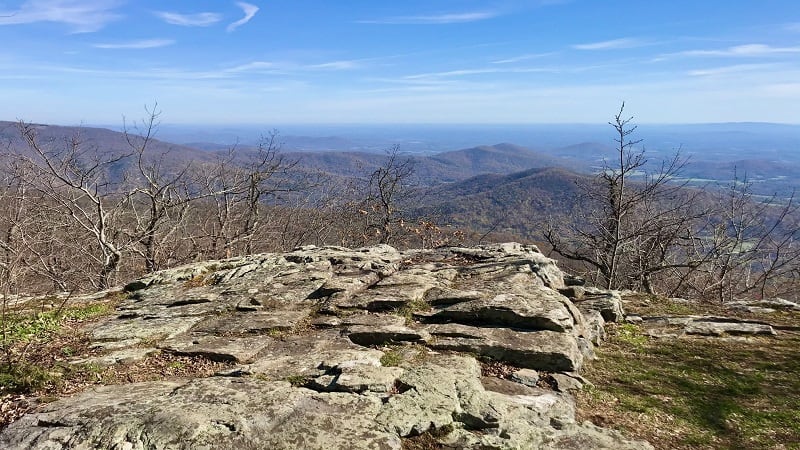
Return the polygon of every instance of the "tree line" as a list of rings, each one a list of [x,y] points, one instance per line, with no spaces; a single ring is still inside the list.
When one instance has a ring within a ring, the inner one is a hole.
[[[154,271],[194,261],[225,258],[266,251],[286,251],[305,244],[356,247],[380,243],[404,246],[432,246],[461,240],[458,231],[440,228],[433,221],[407,214],[413,188],[413,162],[402,157],[397,146],[387,152],[385,164],[354,179],[338,180],[321,172],[305,169],[281,153],[279,137],[275,130],[263,137],[255,149],[240,150],[236,146],[216,154],[211,161],[186,161],[178,163],[151,149],[161,114],[153,107],[142,122],[125,128],[126,150],[111,152],[96,148],[77,134],[61,140],[42,140],[36,125],[19,121],[15,130],[25,143],[26,151],[6,151],[0,157],[0,294],[64,291],[83,291],[109,288],[119,282]]]
[[[78,134],[59,140],[42,139],[37,125],[21,122],[15,126],[26,150],[10,149],[0,155],[0,294],[71,291],[104,289],[143,274],[194,261],[227,258],[253,253],[288,250],[306,244],[354,247],[382,243],[405,248],[489,241],[489,234],[439,225],[435,211],[419,215],[422,191],[416,187],[413,161],[403,157],[398,147],[390,148],[382,165],[357,177],[341,178],[306,168],[281,152],[278,132],[268,133],[254,149],[231,148],[205,161],[179,161],[153,150],[160,114],[152,107],[142,121],[124,129],[125,148],[115,152],[96,147]],[[539,236],[545,247],[594,284],[613,289],[630,289],[673,296],[688,296],[724,302],[741,297],[766,297],[792,293],[800,272],[798,207],[793,198],[756,198],[746,177],[738,176],[724,189],[700,189],[680,176],[688,161],[679,153],[653,167],[635,134],[632,118],[624,116],[624,103],[611,122],[617,148],[613,159],[605,160],[595,176],[577,181],[579,194],[572,212],[547,218],[547,212],[531,211],[533,221],[541,223]],[[497,217],[490,230],[503,226]]]

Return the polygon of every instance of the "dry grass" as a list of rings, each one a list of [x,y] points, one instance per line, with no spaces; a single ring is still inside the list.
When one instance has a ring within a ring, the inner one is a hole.
[[[157,352],[136,363],[106,367],[89,364],[78,365],[68,362],[74,359],[83,359],[100,355],[99,351],[89,347],[90,340],[84,328],[114,309],[107,301],[70,307],[56,315],[50,312],[7,317],[7,338],[3,347],[3,359],[0,363],[0,430],[40,404],[80,392],[91,386],[159,380],[209,376],[229,366],[200,357],[180,356]]]

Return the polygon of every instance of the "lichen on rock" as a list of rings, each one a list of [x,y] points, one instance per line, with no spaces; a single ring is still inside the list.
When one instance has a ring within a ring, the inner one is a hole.
[[[169,380],[100,387],[47,404],[0,431],[0,447],[9,449],[84,448],[148,449],[248,448],[267,449],[401,449],[404,440],[427,434],[446,448],[553,449],[587,448],[650,449],[647,443],[625,440],[619,433],[574,421],[574,403],[570,394],[537,386],[539,371],[568,373],[555,378],[564,392],[580,385],[578,372],[593,344],[602,341],[602,320],[614,320],[619,312],[607,302],[584,302],[578,307],[558,291],[565,287],[563,272],[534,247],[511,243],[467,248],[446,248],[400,252],[386,245],[352,250],[339,247],[304,247],[285,254],[267,254],[200,263],[162,271],[127,284],[116,314],[92,324],[88,333],[96,347],[108,350],[97,359],[104,364],[124,364],[155,351],[227,362],[233,366],[211,377]],[[482,374],[482,365],[489,360],[509,367],[507,376]]]

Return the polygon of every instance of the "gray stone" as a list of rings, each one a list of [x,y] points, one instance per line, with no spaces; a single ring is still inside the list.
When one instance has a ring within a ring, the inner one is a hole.
[[[110,352],[110,353],[100,356],[70,360],[70,364],[81,365],[95,365],[103,367],[111,366],[119,364],[130,364],[144,359],[149,355],[160,350],[155,348],[139,347],[134,347],[130,348],[124,348]]]
[[[519,369],[511,374],[511,380],[518,383],[528,386],[533,387],[537,386],[539,379],[539,374],[536,370],[528,369]]]
[[[442,288],[434,287],[426,292],[424,300],[428,303],[435,306],[448,305],[481,299],[483,295],[479,292],[474,290],[466,291],[448,288]]]
[[[503,293],[487,298],[463,302],[437,309],[427,316],[428,320],[446,322],[455,322],[467,324],[479,324],[485,326],[499,326],[510,327],[528,330],[548,330],[562,332],[573,329],[574,318],[565,305],[565,298],[556,292],[546,288],[523,292]]]
[[[564,276],[555,264],[534,247],[511,243],[468,248],[398,251],[386,245],[354,250],[337,247],[303,247],[284,254],[265,254],[192,264],[152,274],[128,285],[114,316],[88,324],[89,346],[108,352],[83,364],[121,365],[144,357],[154,349],[237,364],[211,377],[101,387],[42,406],[0,432],[0,448],[225,449],[401,449],[401,438],[432,431],[431,439],[445,448],[630,448],[647,448],[609,431],[574,422],[575,406],[570,395],[536,387],[538,369],[553,372],[560,390],[583,381],[576,373],[601,337],[603,311],[614,309],[603,305],[582,311],[555,290],[564,288]],[[518,367],[510,380],[482,376],[476,354]],[[607,295],[591,288],[583,288],[584,298]],[[435,322],[422,324],[407,320],[413,311],[415,318]]]
[[[333,392],[335,391],[361,393],[368,392],[380,394],[390,393],[404,370],[398,367],[385,367],[368,364],[345,364],[340,366],[335,366],[328,370],[328,374],[317,377],[311,381],[309,387],[318,390]]]
[[[583,311],[586,334],[587,333],[586,337],[593,344],[599,346],[606,337],[605,328],[605,320],[600,312],[595,310]]]
[[[765,324],[754,323],[732,322],[700,321],[692,321],[685,326],[685,333],[692,335],[714,336],[733,335],[737,336],[748,335],[775,335],[776,333],[772,326]]]
[[[220,335],[236,334],[240,335],[251,334],[265,334],[289,330],[308,317],[311,309],[301,310],[274,310],[262,312],[239,312],[227,315],[210,317],[192,327],[191,331],[195,333],[202,333]]]
[[[197,333],[199,334],[187,334],[165,340],[159,344],[159,348],[180,355],[201,356],[214,361],[227,362],[247,362],[253,359],[261,350],[269,345],[270,338],[261,336],[240,337],[226,336],[216,336]]]
[[[573,392],[581,390],[584,384],[580,379],[566,374],[560,373],[552,373],[551,376],[555,382],[557,390],[565,393],[569,392]]]
[[[598,311],[606,322],[621,322],[625,317],[622,305],[622,301],[618,292],[584,288],[581,298],[575,300],[576,306],[582,311]]]
[[[433,336],[428,346],[434,349],[472,353],[508,363],[518,367],[549,371],[578,371],[582,365],[583,356],[574,337],[569,334],[550,331],[522,332],[506,328],[483,328],[457,324],[440,324],[428,326],[426,330]]]
[[[737,300],[726,303],[726,306],[733,309],[762,308],[775,310],[780,309],[787,309],[789,310],[800,311],[800,304],[780,298],[771,298],[773,299],[750,300]]]
[[[222,449],[252,448],[267,449],[319,449],[342,448],[365,449],[401,449],[401,442],[398,436],[379,427],[372,419],[381,408],[380,400],[374,397],[343,393],[319,394],[311,390],[293,388],[287,382],[268,382],[244,378],[193,379],[187,382],[155,382],[102,387],[85,393],[76,398],[51,403],[35,414],[28,415],[8,427],[0,436],[0,447],[6,449],[97,448]]]
[[[422,330],[418,331],[405,326],[389,325],[376,327],[364,326],[353,326],[348,328],[346,332],[350,340],[357,344],[365,346],[395,344],[405,342],[417,342],[430,339],[430,335],[426,332]]]

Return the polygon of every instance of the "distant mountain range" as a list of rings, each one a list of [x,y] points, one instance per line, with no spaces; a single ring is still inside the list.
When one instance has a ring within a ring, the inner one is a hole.
[[[576,180],[592,175],[614,152],[613,141],[576,140],[571,144],[533,149],[509,143],[476,146],[457,150],[426,154],[401,152],[401,156],[413,161],[418,184],[426,188],[426,194],[420,197],[420,212],[439,216],[454,224],[481,231],[502,226],[528,236],[540,224],[536,222],[549,212],[567,212],[575,206]],[[692,156],[683,176],[694,186],[718,188],[731,180],[735,170],[740,179],[745,176],[754,183],[754,192],[767,196],[774,193],[787,198],[797,186],[800,175],[800,139],[791,141],[800,127],[756,124],[743,129],[732,126],[686,126],[681,130],[692,129],[706,146],[712,137],[732,136],[734,148],[725,159],[724,150],[684,152]],[[324,172],[334,180],[365,179],[387,159],[384,151],[353,151],[348,148],[300,151],[293,144],[282,151],[286,159],[297,162],[297,169]],[[86,148],[98,152],[120,152],[129,149],[123,133],[102,128],[36,125],[41,141],[50,145],[63,145],[65,138],[78,134]],[[229,146],[212,143],[182,145],[154,139],[149,147],[153,155],[163,155],[165,163],[178,167],[187,163],[212,163],[220,153],[227,153]],[[19,136],[14,122],[0,122],[0,142],[11,151],[24,152],[29,151]],[[351,145],[352,141],[343,137],[293,139],[294,144],[305,143],[303,148]],[[741,148],[752,149],[759,141],[750,142],[754,136],[770,129],[776,132],[774,139],[760,141],[773,146],[765,150],[742,152]],[[667,150],[648,152],[655,167],[663,156],[672,153]],[[254,147],[240,144],[237,149],[245,155]],[[582,132],[576,138],[588,138],[591,132]],[[685,148],[698,148],[698,144],[688,142]],[[670,129],[662,126],[659,132],[668,133]]]

